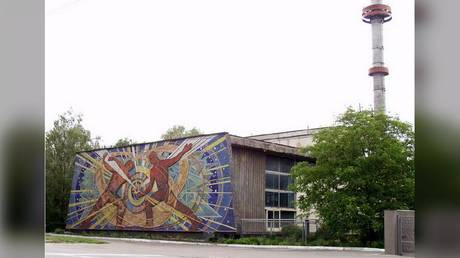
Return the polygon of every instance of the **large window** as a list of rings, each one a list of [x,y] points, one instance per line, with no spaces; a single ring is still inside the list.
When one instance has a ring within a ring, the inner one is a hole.
[[[293,222],[288,220],[294,220],[295,218],[295,213],[294,211],[274,210],[267,210],[267,215],[266,213],[267,221],[267,228],[271,230],[275,229],[275,230],[280,228],[285,225],[289,225]]]
[[[267,207],[280,208],[291,208],[291,209],[295,208],[294,206],[295,194],[292,192],[280,192],[276,191],[266,190],[265,193],[265,206]]]
[[[289,185],[293,182],[290,173],[289,175],[290,170],[294,164],[294,161],[290,159],[272,156],[267,156],[266,163],[266,179],[265,188],[266,186],[265,199],[266,201],[265,206],[275,208],[288,208],[293,209],[294,207],[295,193],[289,190]]]
[[[291,159],[281,157],[271,156],[267,156],[266,163],[266,170],[268,171],[281,172],[286,173],[290,173],[290,170],[294,164],[294,161]]]
[[[291,176],[286,174],[283,174],[278,172],[266,171],[266,183],[265,185],[266,189],[276,190],[280,190],[289,191],[289,186],[292,182]]]

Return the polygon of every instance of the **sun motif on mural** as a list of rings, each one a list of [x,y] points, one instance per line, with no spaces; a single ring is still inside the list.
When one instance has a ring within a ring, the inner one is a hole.
[[[141,230],[164,231],[235,231],[233,211],[230,162],[231,154],[225,133],[190,138],[136,145],[119,148],[103,149],[79,153],[76,158],[74,175],[67,224],[67,229]]]

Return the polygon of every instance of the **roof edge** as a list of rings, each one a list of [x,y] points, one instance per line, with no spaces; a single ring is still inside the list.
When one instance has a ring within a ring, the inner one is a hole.
[[[246,136],[246,138],[248,138],[262,136],[270,135],[275,134],[290,133],[304,131],[310,130],[314,130],[330,128],[332,126],[326,126],[322,127],[310,128],[296,130],[286,131],[277,132],[271,133],[260,134],[256,135]]]
[[[107,149],[123,148],[141,145],[146,144],[157,143],[161,142],[174,141],[186,139],[193,138],[208,136],[222,134],[229,135],[229,133],[227,132],[216,132],[218,133],[203,134],[191,136],[181,137],[171,139],[163,140],[153,141],[138,143],[134,143],[132,144],[115,147],[110,147],[98,148],[81,151],[76,152],[76,154],[87,152],[102,150]]]
[[[313,158],[306,155],[300,152],[300,148],[297,148],[292,146],[275,143],[270,142],[261,140],[248,138],[235,135],[229,134],[230,138],[230,143],[233,145],[240,146],[248,148],[271,152],[284,154],[290,156],[294,156],[305,159],[309,160],[313,160]]]

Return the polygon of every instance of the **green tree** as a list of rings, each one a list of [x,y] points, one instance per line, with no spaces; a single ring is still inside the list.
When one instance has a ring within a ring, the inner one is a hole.
[[[183,126],[181,125],[174,125],[173,127],[168,129],[161,137],[163,140],[167,140],[172,139],[184,137],[193,136],[202,134],[202,132],[198,129],[194,127],[188,130]]]
[[[135,144],[137,143],[133,141],[133,140],[126,137],[124,138],[122,138],[117,141],[113,147],[121,147],[129,145]]]
[[[314,145],[305,152],[316,159],[316,165],[301,162],[292,169],[294,181],[292,189],[305,194],[299,198],[297,205],[302,210],[307,212],[314,208],[322,221],[323,226],[331,237],[345,242],[346,238],[354,237],[363,244],[369,245],[373,242],[383,240],[383,214],[386,209],[414,209],[415,192],[414,141],[414,134],[412,126],[399,120],[380,113],[376,114],[371,111],[361,111],[357,112],[349,108],[337,121],[336,126],[322,130],[314,138]]]
[[[45,139],[46,159],[46,221],[47,231],[51,231],[57,228],[64,228],[66,219],[72,179],[74,170],[74,161],[76,152],[99,147],[99,138],[92,139],[90,131],[86,130],[81,123],[82,119],[82,115],[75,115],[71,110],[59,116],[58,120],[55,121],[52,129],[46,133]]]

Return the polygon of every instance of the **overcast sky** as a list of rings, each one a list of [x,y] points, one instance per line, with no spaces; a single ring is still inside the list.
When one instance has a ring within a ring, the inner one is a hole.
[[[51,129],[53,121],[62,113],[71,108],[77,113],[83,113],[84,126],[95,135],[101,136],[104,144],[112,144],[119,138],[127,137],[139,142],[158,140],[162,133],[175,124],[198,128],[207,133],[225,131],[242,136],[331,125],[337,116],[348,106],[370,108],[373,102],[372,80],[366,73],[372,62],[371,41],[371,27],[360,20],[361,11],[371,0],[309,0],[205,0],[46,0],[46,130]],[[385,61],[391,72],[386,79],[388,112],[410,123],[414,122],[414,13],[413,0],[385,0],[393,9],[393,20],[384,26]]]

